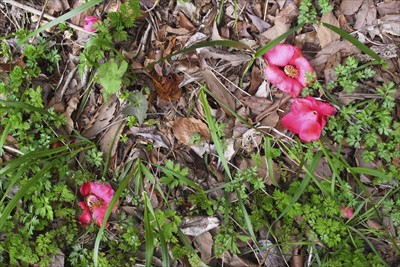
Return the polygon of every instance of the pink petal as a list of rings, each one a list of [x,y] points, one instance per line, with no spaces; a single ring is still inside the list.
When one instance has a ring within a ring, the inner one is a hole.
[[[268,65],[265,70],[265,75],[266,79],[279,89],[289,94],[294,98],[297,97],[300,93],[303,87],[297,80],[287,76],[280,68],[273,65]]]
[[[89,23],[89,22],[93,23],[97,21],[99,19],[97,17],[93,16],[88,16],[83,20],[87,23]]]
[[[95,223],[100,227],[104,219],[107,208],[108,207],[99,207],[97,208],[93,208],[92,212],[93,214],[93,219],[95,219]]]
[[[323,116],[328,116],[328,117],[335,114],[336,113],[336,109],[331,105],[330,104],[319,101],[317,103],[317,107],[316,109],[319,114]]]
[[[296,58],[300,55],[301,51],[295,46],[294,46],[287,44],[278,44],[270,50],[263,57],[267,60],[268,64],[271,64],[283,67],[287,65]]]
[[[310,120],[308,121],[303,123],[300,130],[299,137],[302,141],[309,142],[318,140],[320,137],[322,130],[323,127],[317,122]]]
[[[78,219],[81,225],[85,226],[91,223],[92,219],[92,215],[89,209],[85,203],[83,202],[78,202],[78,206],[82,208],[83,212]]]
[[[341,210],[340,212],[342,217],[349,219],[353,216],[354,212],[354,210],[348,207],[344,206],[343,207],[342,205]]]
[[[311,111],[315,110],[315,103],[314,105],[315,99],[313,98],[307,97],[305,98],[298,98],[294,100],[291,106],[291,111],[298,113],[310,112]]]
[[[301,128],[301,124],[298,123],[298,117],[292,112],[290,112],[281,119],[281,124],[287,129],[293,132],[298,134],[299,133]]]
[[[302,56],[301,56],[294,60],[294,61],[293,65],[296,66],[296,67],[298,71],[298,77],[297,79],[304,87],[307,86],[307,82],[306,73],[310,72],[312,73],[316,72],[314,70],[306,58]]]
[[[90,185],[90,189],[91,193],[102,199],[106,203],[107,207],[108,205],[111,201],[114,195],[114,191],[110,185],[111,184],[99,182],[91,182]]]
[[[89,182],[85,182],[80,188],[80,192],[82,196],[87,196],[91,191],[91,186]]]

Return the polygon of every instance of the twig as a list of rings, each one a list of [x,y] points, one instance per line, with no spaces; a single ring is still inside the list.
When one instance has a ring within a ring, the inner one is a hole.
[[[43,14],[43,17],[49,20],[55,20],[56,18],[52,16],[37,10],[31,7],[24,4],[19,3],[13,0],[3,0],[3,3],[9,4],[19,8],[27,11],[33,14],[40,16]],[[68,26],[75,30],[81,31],[90,34],[95,34],[95,33],[84,30],[83,28],[69,22],[66,22]]]

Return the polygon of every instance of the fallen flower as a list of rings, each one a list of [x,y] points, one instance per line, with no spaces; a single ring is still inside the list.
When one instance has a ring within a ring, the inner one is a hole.
[[[341,209],[340,213],[343,218],[345,218],[349,219],[353,216],[354,212],[354,210],[353,209],[346,206],[342,206]]]
[[[295,99],[291,106],[291,112],[284,116],[281,121],[282,125],[289,130],[299,135],[300,139],[306,142],[314,141],[319,139],[323,128],[326,124],[326,119],[330,116],[336,114],[336,109],[329,104],[319,101],[312,97],[309,96],[305,98],[299,98]]]
[[[93,28],[93,24],[96,23],[99,19],[97,17],[93,16],[87,16],[84,20],[85,24],[83,28],[87,31],[92,32],[97,31],[95,30],[97,29]]]
[[[97,182],[85,182],[80,188],[80,193],[85,197],[84,201],[79,202],[78,205],[82,208],[83,212],[79,218],[79,222],[84,226],[89,225],[93,220],[99,226],[101,226],[107,209],[114,195],[114,191],[111,186],[107,183]],[[113,211],[115,211],[118,203],[114,206]]]
[[[308,61],[303,55],[299,47],[286,44],[278,44],[264,55],[264,57],[267,61],[268,65],[265,70],[265,75],[266,79],[279,89],[289,94],[294,98],[295,98],[299,95],[303,88],[307,86],[307,82],[306,73],[309,72],[314,73],[314,70]]]

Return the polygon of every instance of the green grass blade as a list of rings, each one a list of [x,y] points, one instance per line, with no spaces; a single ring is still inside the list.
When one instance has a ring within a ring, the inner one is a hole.
[[[358,40],[345,31],[333,25],[323,22],[321,22],[322,25],[338,34],[346,40],[350,42],[362,51],[368,55],[372,58],[376,60],[381,64],[386,65],[385,61],[376,53]]]
[[[151,204],[146,193],[144,192],[143,191],[144,209],[144,218],[145,238],[145,245],[146,249],[145,260],[145,266],[147,267],[151,267],[152,265],[152,259],[154,252],[154,230],[151,226],[150,220],[151,222],[150,214],[148,206],[150,205],[151,207]]]
[[[374,176],[378,178],[388,181],[392,179],[387,175],[383,173],[380,171],[373,169],[361,167],[352,167],[348,168],[348,171],[352,173],[362,174]]]
[[[137,166],[131,170],[131,171],[128,175],[128,171],[131,169],[133,162],[134,161],[130,161],[125,167],[124,171],[121,173],[120,177],[122,181],[115,193],[107,209],[101,226],[96,237],[93,255],[93,259],[94,265],[96,267],[98,266],[98,258],[100,242],[104,233],[104,230],[107,224],[108,219],[111,214],[113,207],[116,205],[119,198],[123,191],[126,187],[130,180],[134,176],[137,171]]]
[[[21,198],[24,196],[28,189],[35,185],[41,179],[47,174],[49,170],[53,168],[58,162],[57,158],[49,163],[44,165],[44,167],[39,171],[28,181],[22,186],[10,201],[5,208],[1,214],[0,219],[0,228],[1,230],[4,225],[4,224],[10,215],[12,210],[15,208]]]
[[[272,225],[281,219],[291,208],[298,200],[305,190],[313,176],[313,174],[318,165],[318,164],[321,159],[322,155],[322,151],[318,151],[315,155],[311,164],[309,168],[305,168],[305,167],[302,169],[306,170],[306,174],[301,183],[299,188],[296,193],[291,200],[290,205],[285,208],[282,212],[275,220],[272,224]]]
[[[265,136],[264,139],[264,146],[266,161],[268,169],[268,177],[275,186],[278,186],[278,184],[274,176],[274,169],[271,150],[272,150],[271,142],[271,138],[267,136]]]
[[[92,0],[80,6],[61,16],[54,20],[47,23],[39,28],[28,35],[22,40],[21,40],[19,44],[22,44],[29,40],[32,37],[44,31],[49,28],[54,26],[72,17],[77,15],[86,10],[104,1],[102,0]]]
[[[246,44],[237,41],[231,40],[213,40],[211,41],[206,41],[197,43],[187,48],[177,51],[154,62],[146,66],[145,69],[149,69],[153,68],[156,64],[160,63],[173,57],[180,54],[191,52],[199,48],[217,46],[222,46],[234,48],[240,50],[247,50],[252,51],[251,47],[250,47]]]

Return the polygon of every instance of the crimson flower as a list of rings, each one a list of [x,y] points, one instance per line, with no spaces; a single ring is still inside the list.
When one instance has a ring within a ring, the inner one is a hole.
[[[264,55],[264,57],[268,63],[268,65],[265,70],[265,75],[266,79],[279,89],[289,94],[294,98],[295,98],[299,95],[303,88],[307,86],[306,72],[315,72],[308,60],[302,55],[301,48],[287,44],[278,44]]]
[[[342,206],[341,209],[340,213],[343,218],[345,218],[349,219],[353,216],[354,212],[354,210],[353,209],[346,206]]]
[[[306,142],[314,141],[319,139],[323,128],[326,124],[326,119],[330,116],[336,114],[336,109],[329,104],[319,101],[312,97],[309,96],[305,98],[299,98],[295,99],[291,106],[291,112],[284,116],[281,121],[282,125],[289,130],[299,135],[300,139]]]
[[[85,182],[80,188],[80,193],[85,197],[84,201],[79,202],[78,205],[82,208],[83,212],[79,218],[79,222],[84,226],[89,225],[93,220],[100,227],[105,216],[106,211],[114,195],[114,191],[111,186],[107,183],[95,182]],[[112,210],[115,211],[117,207],[117,203]]]
[[[85,24],[83,28],[87,31],[92,32],[97,31],[95,30],[97,29],[93,28],[93,24],[99,20],[97,17],[93,16],[87,16],[84,20]]]

